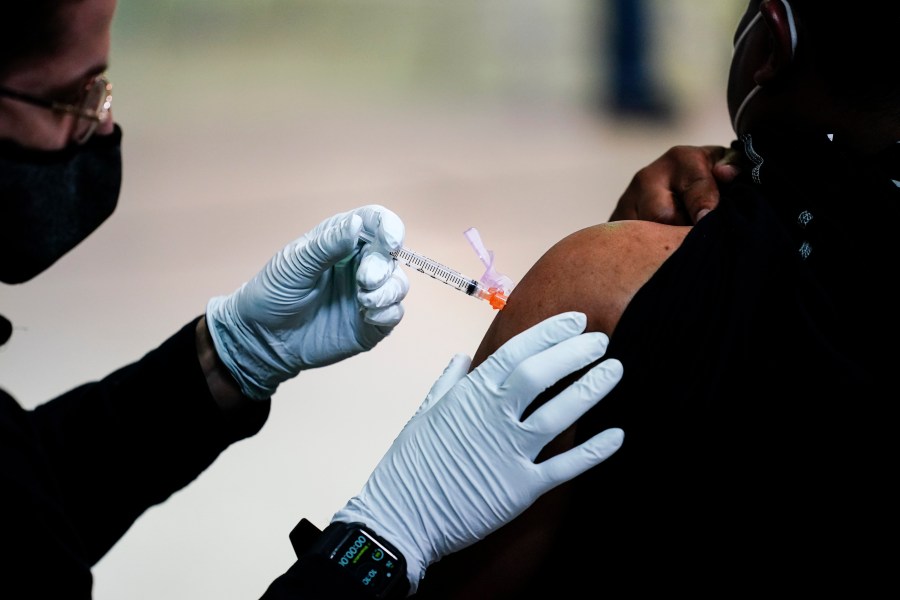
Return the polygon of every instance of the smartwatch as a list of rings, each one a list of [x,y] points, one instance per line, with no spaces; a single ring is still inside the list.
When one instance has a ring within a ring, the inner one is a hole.
[[[373,598],[405,598],[409,590],[405,559],[393,545],[381,538],[361,523],[332,522],[322,531],[304,517],[290,533],[290,539],[298,558],[313,555],[322,557],[340,567],[339,571],[345,573],[347,577],[357,582],[365,593]]]

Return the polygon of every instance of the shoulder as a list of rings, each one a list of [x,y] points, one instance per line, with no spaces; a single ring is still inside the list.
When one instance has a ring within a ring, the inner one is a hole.
[[[498,313],[474,358],[475,365],[515,334],[552,315],[571,310],[583,311],[588,317],[588,331],[603,331],[611,335],[623,312],[634,295],[680,245],[691,228],[686,226],[672,226],[647,221],[627,220],[593,225],[569,234],[547,250],[514,288],[504,309]]]

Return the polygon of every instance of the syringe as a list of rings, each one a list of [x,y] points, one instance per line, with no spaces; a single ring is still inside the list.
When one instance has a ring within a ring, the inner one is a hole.
[[[460,273],[422,255],[403,247],[397,250],[390,253],[396,260],[404,262],[407,266],[411,267],[473,297],[487,301],[494,309],[499,310],[505,306],[509,291],[494,287],[488,287],[478,280],[466,277]],[[369,232],[362,230],[359,237],[368,243],[375,240]]]

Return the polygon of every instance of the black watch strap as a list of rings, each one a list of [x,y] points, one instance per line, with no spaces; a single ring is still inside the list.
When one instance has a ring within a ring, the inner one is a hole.
[[[322,531],[306,519],[302,519],[290,534],[290,539],[298,558],[313,555],[323,557],[341,567],[341,571],[360,585],[362,590],[373,598],[405,598],[409,589],[405,559],[393,545],[381,538],[361,523],[333,522]]]

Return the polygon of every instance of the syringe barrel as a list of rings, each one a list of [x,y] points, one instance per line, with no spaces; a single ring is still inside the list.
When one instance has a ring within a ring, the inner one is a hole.
[[[479,281],[465,276],[460,273],[426,257],[412,251],[404,246],[390,253],[395,260],[402,261],[407,265],[473,297],[488,301],[492,307],[498,310],[503,308],[506,303],[507,294],[504,290],[497,288],[489,288]],[[374,236],[366,230],[360,230],[360,241],[370,243],[374,241]]]

